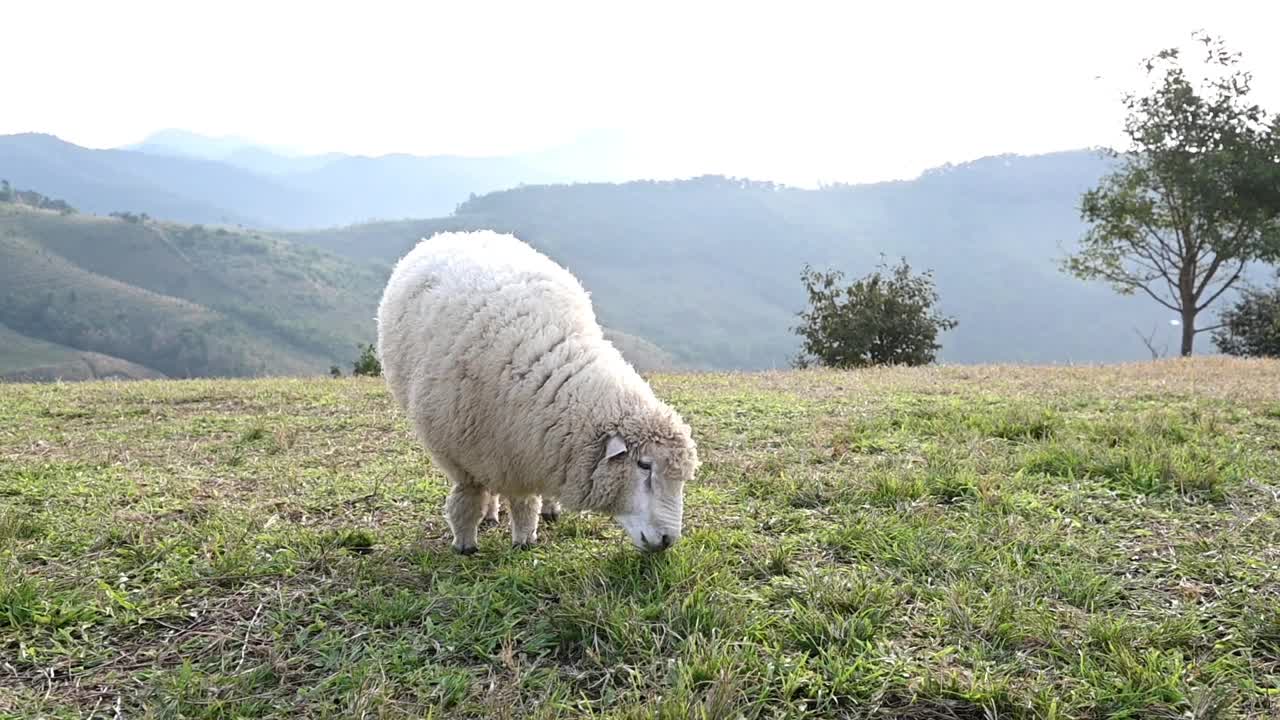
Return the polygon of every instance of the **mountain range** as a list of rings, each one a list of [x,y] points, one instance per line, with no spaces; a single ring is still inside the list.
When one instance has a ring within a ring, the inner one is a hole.
[[[715,176],[668,180],[565,182],[563,177],[622,176],[611,162],[609,137],[596,138],[599,154],[589,144],[521,158],[301,156],[236,140],[162,133],[129,149],[91,150],[45,135],[0,136],[0,179],[68,201],[80,214],[20,210],[0,219],[0,260],[5,266],[0,324],[33,342],[114,357],[166,374],[312,373],[349,360],[356,344],[373,338],[372,309],[391,264],[415,242],[439,230],[491,228],[515,233],[574,271],[590,291],[603,324],[647,367],[762,369],[787,366],[799,343],[790,329],[806,302],[799,274],[805,264],[843,270],[850,279],[900,257],[936,278],[941,310],[960,324],[940,338],[944,362],[1103,362],[1150,358],[1138,333],[1176,348],[1170,314],[1146,298],[1119,296],[1102,284],[1082,282],[1059,271],[1058,261],[1084,231],[1077,211],[1080,194],[1107,172],[1107,159],[1086,150],[1031,156],[1000,155],[933,169],[913,180],[807,189]],[[236,339],[216,346],[231,348],[193,372],[189,350],[150,337],[156,353],[123,351],[149,346],[130,334],[116,344],[85,340],[126,322],[52,299],[55,312],[33,321],[38,271],[57,278],[59,292],[109,281],[142,291],[128,296],[159,332]],[[115,211],[148,214],[141,222],[95,216]],[[23,357],[41,356],[28,342]],[[1213,351],[1202,335],[1198,351]],[[367,216],[403,219],[362,222]]]
[[[621,173],[608,159],[615,140],[609,133],[592,133],[570,144],[534,153],[503,157],[423,156],[392,154],[374,157],[334,153],[299,155],[230,138],[210,138],[179,131],[164,131],[122,148],[92,149],[78,146],[50,135],[34,133],[0,136],[0,170],[11,183],[63,199],[89,213],[140,212],[176,222],[237,225],[264,230],[319,228],[376,219],[403,219],[446,215],[471,196],[525,184],[564,182],[574,179],[614,179]]]
[[[806,190],[713,176],[676,181],[526,187],[492,193],[463,203],[454,215],[436,219],[366,224],[281,236],[362,261],[390,263],[420,238],[441,230],[489,228],[516,233],[574,271],[590,290],[603,322],[651,341],[692,367],[765,369],[789,366],[799,342],[790,329],[807,300],[799,277],[804,265],[842,270],[849,280],[902,257],[918,272],[931,271],[940,297],[939,310],[960,323],[941,337],[940,361],[959,363],[1014,362],[1039,363],[1127,361],[1151,357],[1138,333],[1164,344],[1175,338],[1170,313],[1144,297],[1122,297],[1103,284],[1082,282],[1060,271],[1058,261],[1084,230],[1076,211],[1077,197],[1106,170],[1106,161],[1090,152],[1071,152],[1032,157],[995,157],[931,171],[918,180]],[[1199,351],[1207,351],[1208,338],[1202,336]]]

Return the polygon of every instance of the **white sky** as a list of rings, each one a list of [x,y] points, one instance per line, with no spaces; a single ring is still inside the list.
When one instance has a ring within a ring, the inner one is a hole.
[[[927,167],[1003,152],[1033,153],[1121,142],[1121,89],[1136,87],[1138,60],[1163,46],[1185,43],[1198,27],[1223,36],[1255,73],[1256,98],[1266,107],[1280,111],[1280,2],[1087,0],[1046,2],[708,2],[553,2],[444,2],[129,1],[36,0],[6,3],[0,18],[0,133],[40,131],[89,147],[117,147],[169,126],[316,151],[490,154],[536,149],[598,127],[622,130],[637,143],[646,172],[664,176],[715,172],[808,185],[821,181],[861,181],[912,176]]]

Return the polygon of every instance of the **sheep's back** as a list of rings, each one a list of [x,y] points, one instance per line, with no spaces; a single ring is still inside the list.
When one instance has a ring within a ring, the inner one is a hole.
[[[604,341],[586,292],[569,272],[515,238],[494,233],[442,234],[418,244],[394,269],[379,309],[379,349],[387,382],[424,444],[475,474],[489,477],[545,472],[566,458],[547,435],[563,425],[556,403],[557,394],[579,370],[603,357],[612,361],[616,351]]]

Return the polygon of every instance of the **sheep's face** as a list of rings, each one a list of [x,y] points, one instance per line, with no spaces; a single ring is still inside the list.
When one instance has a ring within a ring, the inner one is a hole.
[[[620,491],[613,517],[627,533],[635,546],[646,551],[663,551],[679,540],[682,529],[682,499],[684,485],[691,480],[697,464],[691,442],[646,442],[629,447],[621,437],[615,435],[609,438],[599,472],[604,472]]]

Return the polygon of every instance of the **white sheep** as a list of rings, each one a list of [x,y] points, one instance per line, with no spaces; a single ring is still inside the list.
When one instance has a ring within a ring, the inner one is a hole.
[[[457,553],[475,553],[477,529],[495,494],[504,496],[510,515],[512,543],[520,548],[536,542],[542,496],[554,496],[566,510],[595,512],[612,516],[641,550],[663,550],[682,535],[683,486],[693,478],[699,463],[689,425],[653,391],[601,332],[587,292],[570,272],[512,235],[482,231],[439,234],[419,242],[394,268],[378,308],[378,354],[389,391],[409,417],[417,437],[452,484],[444,509]]]

